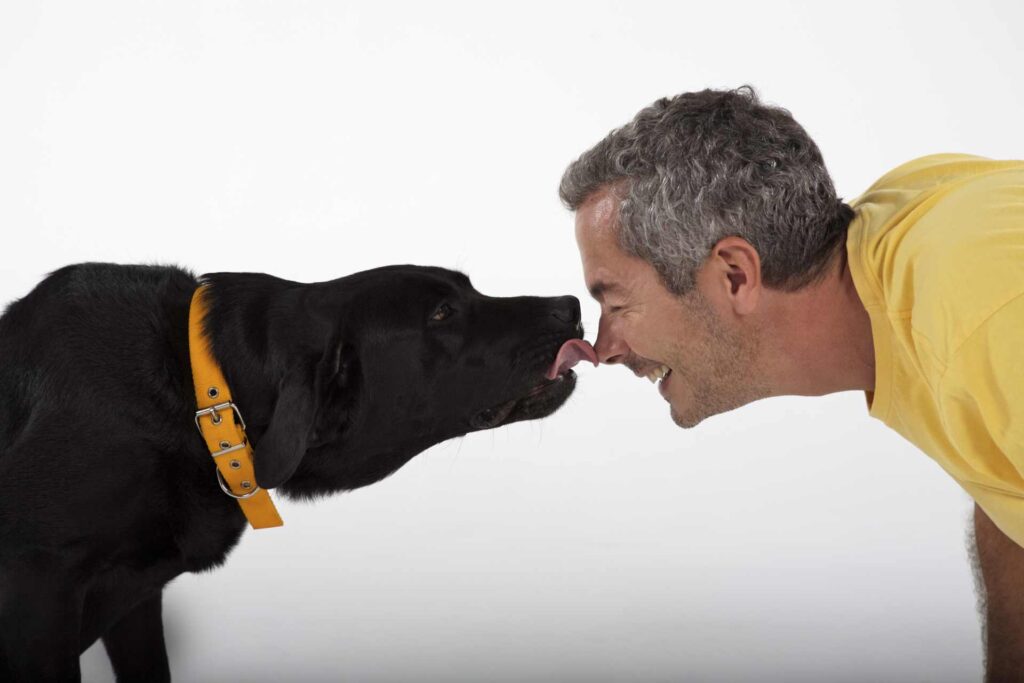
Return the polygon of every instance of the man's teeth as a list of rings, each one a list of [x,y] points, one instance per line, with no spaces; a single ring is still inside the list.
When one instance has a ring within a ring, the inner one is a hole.
[[[658,380],[663,379],[670,371],[670,367],[662,365],[650,371],[646,376],[652,383],[656,383]]]

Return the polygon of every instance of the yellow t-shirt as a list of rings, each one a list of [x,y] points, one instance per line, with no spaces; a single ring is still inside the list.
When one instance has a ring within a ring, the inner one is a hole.
[[[849,228],[847,247],[854,284],[870,316],[876,363],[876,387],[867,395],[870,414],[888,424],[938,462],[968,492],[1003,532],[1024,546],[1024,161],[996,161],[968,155],[942,154],[917,159],[890,171],[851,204],[857,212]]]

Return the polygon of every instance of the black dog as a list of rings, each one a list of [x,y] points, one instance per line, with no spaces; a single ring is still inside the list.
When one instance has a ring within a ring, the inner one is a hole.
[[[364,486],[386,477],[429,446],[466,433],[549,415],[567,400],[576,382],[570,365],[584,356],[580,312],[576,298],[491,298],[478,293],[463,274],[431,267],[391,266],[323,283],[301,284],[262,274],[220,273],[197,277],[173,267],[84,264],[58,269],[0,317],[0,681],[78,680],[80,653],[101,637],[119,680],[170,680],[161,619],[161,591],[178,574],[209,569],[223,563],[247,524],[238,503],[220,490],[209,453],[196,427],[188,335],[189,303],[200,281],[208,284],[206,336],[247,424],[259,486],[307,498]],[[261,453],[261,437],[275,433],[275,448]]]

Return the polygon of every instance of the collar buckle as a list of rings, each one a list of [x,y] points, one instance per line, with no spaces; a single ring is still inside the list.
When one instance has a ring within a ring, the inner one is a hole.
[[[245,422],[238,407],[234,402],[228,401],[195,411],[195,423],[201,434],[202,430],[200,423],[200,417],[207,415],[211,415],[211,423],[214,425],[219,425],[223,419],[218,412],[230,408],[234,413],[243,431],[246,429]]]

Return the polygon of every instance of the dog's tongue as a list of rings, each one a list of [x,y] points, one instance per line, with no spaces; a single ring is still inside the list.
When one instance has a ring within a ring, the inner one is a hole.
[[[598,359],[594,349],[587,341],[580,339],[570,339],[561,346],[553,363],[546,374],[547,379],[551,380],[570,369],[584,359],[598,366]]]

